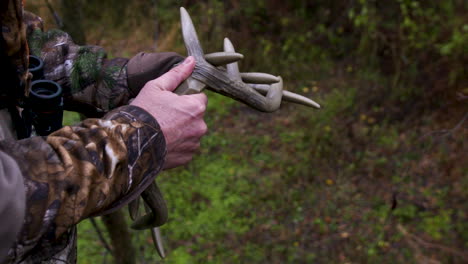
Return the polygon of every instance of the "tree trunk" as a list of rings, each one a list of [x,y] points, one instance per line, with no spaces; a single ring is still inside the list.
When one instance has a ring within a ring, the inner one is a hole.
[[[102,219],[105,225],[110,237],[115,261],[116,264],[136,264],[136,254],[135,249],[132,244],[131,236],[127,226],[123,212],[120,210],[108,215],[102,216]]]

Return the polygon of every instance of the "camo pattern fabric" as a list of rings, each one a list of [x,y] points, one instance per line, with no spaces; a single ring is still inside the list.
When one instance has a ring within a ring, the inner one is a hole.
[[[44,62],[44,75],[45,79],[52,80],[60,84],[64,91],[64,105],[66,110],[75,111],[82,113],[89,117],[99,117],[110,110],[128,103],[131,98],[130,92],[127,86],[127,75],[126,66],[129,59],[121,58],[107,59],[107,55],[102,47],[90,45],[82,46],[75,44],[69,34],[57,29],[50,30],[46,32],[43,31],[43,24],[41,18],[29,12],[25,11],[24,19],[27,26],[28,41],[31,54],[40,57]]]
[[[19,165],[24,178],[26,190],[26,206],[27,210],[22,230],[14,247],[10,250],[8,258],[5,263],[39,263],[65,248],[73,238],[74,226],[81,220],[89,217],[111,212],[118,209],[137,197],[153,180],[162,167],[165,154],[165,144],[164,137],[156,120],[141,108],[134,106],[123,106],[108,113],[101,119],[87,119],[75,126],[67,126],[46,137],[37,137],[16,141],[0,141],[0,151],[10,155]]]

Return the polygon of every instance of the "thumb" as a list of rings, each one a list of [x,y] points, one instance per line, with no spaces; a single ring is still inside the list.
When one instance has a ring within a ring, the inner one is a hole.
[[[189,56],[180,64],[169,71],[163,75],[156,79],[151,81],[157,83],[153,86],[163,91],[171,91],[171,92],[177,88],[179,84],[190,76],[195,66],[195,59],[191,56]]]

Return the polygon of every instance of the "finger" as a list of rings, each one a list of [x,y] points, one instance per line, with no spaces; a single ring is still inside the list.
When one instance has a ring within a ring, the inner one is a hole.
[[[203,136],[207,134],[208,130],[208,127],[204,121],[201,117],[196,117],[197,120],[192,123],[195,123],[191,126],[186,128],[184,132],[184,138],[182,142],[179,143],[193,143],[199,141]]]
[[[180,143],[182,144],[178,145],[178,149],[173,152],[172,153],[172,154],[182,156],[188,155],[192,155],[197,152],[200,148],[201,147],[200,140],[196,140],[195,137],[188,142]]]
[[[204,94],[194,94],[192,95],[183,95],[185,101],[186,99],[186,103],[185,105],[187,108],[188,112],[191,116],[199,118],[203,117],[206,111],[207,107],[207,96]]]
[[[206,123],[202,120],[198,121],[200,122],[197,122],[196,126],[193,127],[191,136],[188,140],[188,142],[199,142],[202,137],[208,132],[208,127]]]
[[[160,77],[152,81],[157,85],[153,86],[163,91],[173,91],[179,84],[190,76],[195,66],[195,59],[191,56],[189,56],[179,65],[173,68],[169,71]]]
[[[176,154],[177,155],[168,154],[167,158],[166,156],[166,161],[164,164],[164,170],[170,169],[173,168],[184,165],[188,163],[192,160],[193,156],[194,155],[188,155],[180,156]]]
[[[205,106],[207,105],[208,101],[208,99],[205,93],[197,93],[199,94],[185,95],[191,97],[193,101],[194,100],[195,100],[199,102]]]
[[[207,134],[208,130],[208,128],[207,124],[203,121],[202,125],[201,123],[200,132],[200,138],[199,136],[198,141],[200,141],[201,137],[202,137]]]

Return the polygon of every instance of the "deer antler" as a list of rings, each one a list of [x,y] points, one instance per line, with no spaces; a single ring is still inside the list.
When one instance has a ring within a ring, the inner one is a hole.
[[[159,227],[167,222],[168,215],[167,211],[167,207],[162,195],[162,194],[157,185],[156,182],[152,182],[147,189],[142,192],[141,196],[145,203],[145,208],[146,214],[140,217],[138,216],[139,204],[139,197],[131,202],[128,207],[131,219],[134,221],[131,226],[132,229],[141,230],[146,229],[150,229],[153,243],[158,253],[161,258],[165,258],[165,254],[163,246],[162,237],[161,238]]]
[[[193,73],[187,82],[190,88],[191,83],[199,88],[195,90],[200,90],[201,84],[206,84],[209,89],[242,102],[260,111],[268,112],[272,112],[278,109],[284,96],[286,100],[291,98],[293,102],[300,103],[309,106],[320,108],[318,104],[308,98],[288,92],[283,92],[283,85],[281,77],[277,77],[269,74],[261,73],[240,73],[236,62],[230,63],[226,65],[227,71],[215,67],[207,61],[209,55],[205,56],[192,21],[184,7],[180,8],[183,38],[189,56],[194,56],[196,63]],[[225,54],[236,54],[232,44],[227,37],[224,41],[224,48]],[[258,83],[250,85],[242,81],[253,82]],[[198,82],[191,81],[190,78],[194,79]],[[265,87],[265,83],[270,85]],[[264,94],[256,92],[258,90]]]

